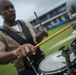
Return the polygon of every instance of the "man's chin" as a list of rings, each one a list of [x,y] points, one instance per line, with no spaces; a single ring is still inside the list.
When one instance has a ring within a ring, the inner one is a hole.
[[[15,18],[9,18],[11,19],[8,21],[13,22],[15,21]]]
[[[15,18],[14,20],[9,20],[10,24],[11,23],[15,22]]]

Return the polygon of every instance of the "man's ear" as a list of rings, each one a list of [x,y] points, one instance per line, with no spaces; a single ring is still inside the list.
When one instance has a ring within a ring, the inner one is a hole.
[[[1,9],[0,11],[0,16],[1,14]]]
[[[0,14],[1,16],[1,12],[0,10]]]

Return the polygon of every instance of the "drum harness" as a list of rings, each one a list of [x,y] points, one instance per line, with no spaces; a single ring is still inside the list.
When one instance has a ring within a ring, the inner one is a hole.
[[[0,30],[4,31],[5,32],[10,36],[16,41],[20,44],[21,44],[21,45],[25,43],[29,43],[29,42],[34,45],[36,44],[34,43],[31,35],[29,30],[26,26],[25,22],[22,20],[17,20],[21,25],[23,29],[24,33],[24,35],[25,35],[27,36],[25,37],[29,39],[27,40],[24,39],[16,33],[5,26],[0,26]],[[36,74],[37,75],[42,75],[39,73],[38,72],[34,66],[32,61],[30,59],[28,55],[26,58],[29,63],[29,64],[32,68]],[[23,59],[24,64],[25,62],[23,57]],[[27,41],[30,40],[32,41]],[[31,37],[31,38],[30,39],[30,37]]]

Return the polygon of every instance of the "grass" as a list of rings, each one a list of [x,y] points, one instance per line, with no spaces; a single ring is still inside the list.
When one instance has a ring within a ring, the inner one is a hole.
[[[45,52],[46,56],[47,56],[59,50],[60,47],[65,46],[65,48],[69,47],[70,43],[74,40],[72,39],[56,47],[51,50],[49,50],[46,54]]]
[[[40,46],[41,49],[45,51],[51,46],[52,46],[59,41],[60,41],[65,38],[69,36],[73,31],[72,27],[70,27],[70,28],[63,32],[57,36],[53,38],[44,44]],[[17,75],[17,72],[14,66],[10,63],[11,64],[5,65],[0,65],[0,75]],[[62,44],[51,50],[46,53],[45,52],[46,56],[47,56],[57,51],[58,51],[58,50],[61,46],[65,46],[68,47],[72,41],[73,39],[70,40]],[[71,22],[68,23],[55,28],[48,31],[49,36],[48,37],[54,34],[63,28],[71,23]],[[46,39],[45,37],[44,40]]]
[[[16,70],[14,66],[10,63],[11,64],[5,65],[0,65],[0,75],[18,75]]]
[[[66,30],[60,34],[48,41],[44,44],[40,46],[42,50],[46,50],[51,46],[52,46],[56,43],[69,36],[73,31],[73,30],[70,26],[70,28]],[[63,25],[53,29],[49,31],[48,32],[49,36],[48,37],[52,36],[54,34],[65,27],[70,24],[70,22],[68,23]],[[46,39],[45,37],[44,41]]]

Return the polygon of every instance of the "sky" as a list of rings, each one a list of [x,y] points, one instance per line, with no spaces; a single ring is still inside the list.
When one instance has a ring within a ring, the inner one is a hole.
[[[73,2],[76,3],[73,1],[76,1],[76,0],[10,0],[14,5],[14,6],[16,10],[16,17],[17,19],[21,19],[26,20],[33,16],[36,16],[34,15],[34,11],[37,13],[41,13],[39,12],[44,13],[44,11],[48,9],[50,6],[50,8],[54,6],[62,1],[65,1],[63,2],[67,1],[69,5]],[[2,17],[0,15],[0,25],[2,25],[3,21]]]

